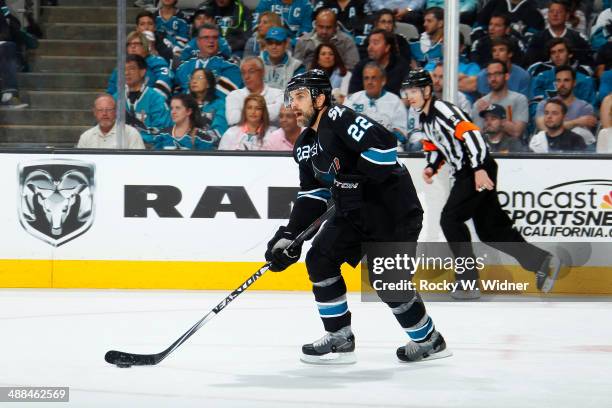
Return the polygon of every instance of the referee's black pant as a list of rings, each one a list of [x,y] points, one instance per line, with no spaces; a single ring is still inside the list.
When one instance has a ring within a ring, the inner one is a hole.
[[[455,257],[474,257],[469,229],[465,224],[469,219],[473,219],[476,232],[482,242],[515,258],[524,269],[535,272],[540,268],[548,255],[546,251],[526,242],[520,233],[514,228],[511,220],[501,207],[497,194],[497,165],[493,158],[488,157],[484,164],[484,169],[495,184],[494,190],[475,191],[474,171],[470,168],[465,168],[455,173],[455,182],[450,192],[449,198],[442,211],[440,223],[444,234]],[[462,276],[457,276],[458,279],[471,280],[479,279],[477,269],[465,272]],[[525,243],[520,246],[515,243]]]

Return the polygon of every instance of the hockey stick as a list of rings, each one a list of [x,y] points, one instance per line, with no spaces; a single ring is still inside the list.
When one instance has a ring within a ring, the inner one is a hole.
[[[219,313],[236,298],[247,289],[269,269],[270,264],[266,263],[262,267],[231,293],[214,308],[165,350],[156,354],[134,354],[112,350],[107,352],[105,356],[105,361],[123,368],[135,365],[155,365],[159,363],[182,344],[203,326]],[[331,218],[335,211],[334,205],[331,205],[324,214],[318,218],[307,228],[297,236],[287,249],[291,249],[296,246],[300,245],[306,240],[310,238],[325,221]]]

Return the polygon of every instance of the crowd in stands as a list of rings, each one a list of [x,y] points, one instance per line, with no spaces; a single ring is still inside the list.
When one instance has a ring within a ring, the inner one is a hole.
[[[195,10],[181,10],[180,0],[142,0],[136,3],[145,6],[134,21],[135,30],[127,35],[126,90],[127,123],[139,132],[147,148],[161,149],[290,150],[299,132],[291,111],[282,106],[284,86],[293,75],[315,67],[329,73],[335,100],[380,122],[397,136],[399,149],[406,151],[421,151],[419,115],[410,109],[400,87],[409,70],[421,66],[432,74],[435,94],[441,97],[443,77],[444,12],[442,0],[261,0],[253,11],[237,0],[207,0]],[[601,10],[594,10],[592,1],[570,0],[460,0],[461,23],[471,26],[470,36],[460,35],[459,90],[458,105],[479,125],[493,152],[611,152],[612,16],[609,0],[601,0]],[[109,98],[98,97],[93,110],[98,122],[95,133],[113,138],[115,128],[101,122],[108,118]],[[107,93],[117,96],[115,71],[109,79]],[[411,24],[417,36],[408,39],[399,33]],[[143,147],[130,139],[130,147]],[[91,131],[82,136],[91,140]]]

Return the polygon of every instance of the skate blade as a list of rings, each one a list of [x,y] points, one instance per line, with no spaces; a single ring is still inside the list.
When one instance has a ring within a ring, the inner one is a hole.
[[[317,365],[341,365],[356,364],[356,356],[354,352],[346,352],[344,353],[329,353],[325,355],[321,356],[317,356],[307,355],[302,353],[300,359],[303,363]]]
[[[552,289],[563,266],[564,266],[561,261],[558,257],[554,257],[551,261],[551,266],[553,272],[551,276],[547,276],[542,287],[542,293],[549,293]]]
[[[414,361],[407,361],[398,359],[399,362],[409,364],[413,363],[417,363],[427,361],[450,357],[454,354],[447,348],[445,348],[445,349],[436,353],[430,355],[420,360]]]

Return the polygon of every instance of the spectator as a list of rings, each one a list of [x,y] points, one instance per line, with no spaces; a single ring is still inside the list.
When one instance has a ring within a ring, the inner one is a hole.
[[[149,133],[152,127],[157,130],[165,128],[171,124],[170,112],[164,97],[161,93],[147,86],[145,81],[146,77],[146,64],[144,58],[135,54],[129,54],[126,58],[125,72],[126,90],[126,123],[136,127],[142,134]],[[117,100],[117,93],[113,97]]]
[[[216,90],[218,95],[224,97],[230,92],[243,86],[242,80],[240,76],[240,71],[237,65],[230,62],[219,56],[219,28],[215,25],[206,23],[199,27],[197,41],[199,52],[198,56],[182,63],[178,68],[176,72],[176,82],[182,93],[188,93],[190,77],[194,69],[205,68],[213,72],[217,80]]]
[[[280,128],[270,133],[262,149],[262,150],[285,151],[292,151],[297,138],[301,135],[302,129],[298,126],[295,114],[291,108],[283,105],[281,108],[279,115]]]
[[[598,51],[603,46],[611,40],[612,36],[612,10],[609,6],[607,9],[601,12],[591,29],[591,33],[590,42],[593,50]]]
[[[358,43],[357,38],[365,39],[365,32],[369,18],[369,6],[367,6],[368,0],[317,0],[314,7],[315,15],[322,9],[327,9],[333,11],[336,16],[338,22],[346,32],[355,38],[357,45]]]
[[[197,42],[197,34],[200,27],[205,24],[215,24],[215,15],[212,8],[201,8],[197,10],[191,18],[191,38],[180,54],[180,61],[182,62],[194,57],[197,57],[199,50]],[[218,43],[219,55],[228,60],[232,58],[232,49],[224,36],[219,36]]]
[[[508,15],[504,14],[494,14],[490,17],[487,34],[489,35],[484,35],[473,42],[470,53],[470,59],[475,62],[480,66],[486,66],[492,58],[492,43],[495,37],[505,37],[510,41],[512,53],[512,63],[523,66],[523,56],[526,49],[526,45],[519,37],[514,35],[510,27],[510,19]]]
[[[521,139],[524,135],[529,118],[528,111],[528,102],[526,96],[508,89],[508,82],[510,77],[506,63],[498,60],[493,60],[487,65],[486,72],[489,87],[492,91],[475,102],[472,116],[479,127],[482,128],[482,120],[480,120],[480,112],[488,108],[492,104],[496,104],[502,106],[506,112],[506,119],[503,123],[503,129],[507,134],[516,139]]]
[[[368,48],[368,58],[360,61],[355,68],[349,84],[349,95],[363,89],[363,68],[369,62],[373,61],[385,69],[387,81],[384,89],[397,95],[399,95],[402,81],[409,71],[409,62],[399,55],[396,46],[394,34],[382,29],[375,29],[370,34],[368,39],[369,43]]]
[[[566,38],[572,45],[574,55],[580,64],[593,65],[590,47],[586,40],[576,31],[566,27],[566,23],[570,15],[570,4],[565,0],[552,0],[548,8],[548,13],[547,17],[548,23],[548,28],[533,35],[530,41],[523,65],[528,67],[539,61],[545,61],[547,57],[546,45],[552,38]]]
[[[504,129],[504,122],[506,119],[506,112],[504,108],[497,104],[492,104],[486,109],[482,110],[479,114],[483,121],[483,125],[482,132],[488,145],[489,151],[497,153],[520,152],[525,150],[522,143],[508,134]]]
[[[565,120],[564,125],[565,128],[583,136],[586,144],[590,145],[595,142],[593,131],[597,125],[597,119],[595,115],[593,106],[586,101],[577,98],[574,94],[574,88],[576,84],[576,72],[569,66],[562,66],[555,69],[556,99],[564,103],[567,109],[564,113]],[[537,105],[536,120],[537,129],[544,129],[546,101],[542,101]]]
[[[512,91],[517,92],[527,97],[529,93],[531,77],[528,72],[519,66],[512,63],[512,43],[506,38],[495,38],[492,42],[492,54],[493,60],[497,60],[506,66],[506,71],[509,72],[509,79],[507,80],[508,88]],[[482,69],[478,76],[478,92],[481,94],[487,94],[490,90],[488,83],[487,69]]]
[[[159,91],[166,99],[170,97],[172,91],[173,83],[172,75],[167,61],[163,58],[157,55],[153,55],[150,51],[151,44],[145,34],[135,31],[127,35],[127,41],[126,46],[127,54],[137,55],[141,57],[145,60],[147,72],[146,75],[146,81],[147,85]],[[111,75],[106,92],[112,95],[117,92],[117,72],[115,68]]]
[[[392,93],[387,92],[383,90],[386,80],[386,76],[385,69],[373,62],[369,62],[364,66],[363,71],[364,90],[354,93],[348,97],[344,104],[346,106],[373,119],[393,133],[400,142],[404,142],[407,131],[407,115],[406,110],[402,102],[398,96]]]
[[[443,88],[443,75],[444,71],[443,66],[443,62],[439,61],[434,67],[430,74],[432,78],[434,95],[439,99],[442,100]],[[460,91],[457,95],[458,96],[456,105],[466,113],[472,113],[472,105],[467,97],[464,93]]]
[[[601,118],[601,129],[598,135],[597,142],[597,146],[596,151],[599,153],[612,153],[612,94],[608,94],[603,100],[601,106],[600,112]]]
[[[252,36],[248,39],[244,50],[243,57],[252,56],[259,56],[261,52],[265,50],[265,36],[270,28],[274,26],[283,26],[279,15],[271,11],[267,11],[260,14]]]
[[[460,23],[465,24],[471,26],[474,24],[476,18],[477,4],[478,4],[477,0],[459,0]],[[444,9],[445,5],[445,0],[427,0],[426,7],[429,8],[436,7]]]
[[[115,149],[122,148],[118,142],[116,130],[116,103],[112,96],[108,94],[102,94],[96,97],[92,111],[96,120],[97,125],[85,131],[79,138],[76,148],[94,148]],[[124,129],[125,144],[125,148],[130,149],[144,149],[145,147],[142,139],[138,131],[133,126],[125,125]]]
[[[265,66],[265,71],[264,82],[271,87],[280,89],[284,91],[287,84],[292,77],[297,74],[305,71],[305,67],[300,60],[290,55],[287,51],[289,44],[289,40],[286,29],[279,27],[271,27],[265,37],[266,45],[266,50],[262,52],[261,57]]]
[[[268,115],[271,123],[276,124],[278,120],[279,111],[283,103],[284,91],[277,88],[273,88],[265,84],[264,79],[265,68],[262,60],[258,57],[251,56],[244,59],[241,63],[240,69],[245,87],[231,92],[227,97],[225,102],[227,123],[231,126],[238,123],[241,117],[245,99],[251,94],[257,94],[263,96],[266,102]]]
[[[183,94],[172,96],[171,103],[171,112],[173,125],[160,131],[144,135],[144,139],[156,150],[214,150],[219,141],[219,137],[218,133],[210,129],[204,129],[199,107],[192,95]]]
[[[555,87],[555,75],[556,71],[559,67],[572,66],[576,74],[576,81],[574,93],[578,98],[594,104],[596,99],[594,82],[592,77],[588,75],[590,68],[582,66],[578,66],[577,63],[572,64],[571,59],[573,55],[570,45],[567,39],[561,38],[556,38],[551,40],[549,44],[550,56],[550,60],[547,64],[531,65],[530,70],[539,73],[533,77],[531,92],[531,98],[535,98],[539,100],[548,96],[547,94],[554,91]]]
[[[412,60],[411,56],[410,45],[404,36],[395,32],[396,27],[395,18],[393,11],[389,9],[381,9],[376,13],[374,21],[374,29],[383,29],[386,31],[394,33],[395,38],[399,54],[408,61]],[[362,59],[367,56],[367,50],[369,43],[366,38],[362,45],[358,48],[359,54]]]
[[[554,98],[549,100],[545,103],[543,124],[545,129],[533,136],[529,144],[530,150],[536,153],[578,152],[586,150],[584,139],[579,135],[567,129],[564,125],[567,106],[560,100]]]
[[[310,69],[319,69],[324,71],[328,74],[332,88],[332,94],[337,104],[342,104],[345,98],[348,94],[348,90],[350,79],[352,75],[347,69],[344,64],[341,56],[336,47],[331,43],[320,43],[315,50],[314,57]]]
[[[478,75],[481,71],[479,65],[468,60],[464,53],[465,47],[463,34],[459,33],[459,55],[458,78],[459,90],[465,93],[471,102],[475,101],[478,95],[477,93]],[[423,68],[431,73],[438,64],[442,62],[442,58],[436,61],[437,62],[431,61]]]
[[[10,12],[8,8],[4,3],[4,0],[0,0],[0,108],[15,109],[23,109],[29,105],[20,102],[18,95],[18,90],[17,73],[21,65],[20,48],[19,43],[20,23]]]
[[[160,31],[156,31],[155,26],[155,16],[152,12],[144,10],[138,13],[136,17],[136,31],[143,34],[147,32],[153,33],[154,37],[154,42],[150,41],[150,49],[151,53],[163,57],[169,65],[173,59],[173,45],[166,37],[165,33]],[[157,53],[153,52],[154,49]]]
[[[442,8],[436,7],[425,9],[424,16],[424,31],[421,35],[418,41],[414,41],[410,42],[411,56],[419,65],[423,67],[430,62],[434,63],[442,59],[443,53],[444,19],[444,12]]]
[[[190,93],[197,103],[199,107],[202,118],[202,127],[211,129],[217,132],[220,138],[228,128],[228,124],[226,120],[225,104],[225,100],[217,95],[215,91],[215,85],[216,81],[213,72],[201,68],[195,70],[192,74],[190,82]]]
[[[612,89],[612,80],[604,81],[603,76],[604,72],[612,70],[612,42],[609,42],[602,46],[599,50],[596,57],[595,64],[595,76],[600,79],[600,99],[606,96]],[[607,91],[605,93],[601,94],[603,88]]]
[[[230,127],[223,136],[219,145],[219,150],[263,150],[267,140],[271,133],[276,130],[276,127],[270,126],[268,113],[265,100],[263,96],[255,94],[251,94],[245,98],[240,121],[238,125]]]
[[[294,46],[297,38],[303,34],[311,31],[312,27],[312,18],[313,8],[310,0],[260,0],[253,14],[253,22],[257,21],[259,14],[268,11],[272,11],[280,15],[283,25],[288,28],[292,47]]]
[[[163,32],[173,47],[173,53],[178,56],[189,40],[189,24],[186,17],[181,10],[176,7],[178,0],[160,0],[160,6],[155,13],[155,19],[156,31]]]
[[[490,0],[484,6],[477,15],[477,20],[472,31],[472,40],[474,41],[485,35],[485,31],[492,15],[503,13],[509,16],[512,30],[525,42],[529,43],[529,37],[545,28],[544,19],[533,1],[517,0]]]
[[[338,30],[336,15],[334,12],[328,9],[320,9],[317,14],[314,24],[314,31],[305,34],[297,40],[294,52],[294,57],[304,62],[307,66],[311,64],[314,57],[314,52],[317,46],[321,43],[333,43],[341,54],[344,62],[347,69],[352,70],[359,60],[358,50],[352,37]]]
[[[222,36],[226,39],[233,51],[241,55],[247,41],[250,35],[250,26],[251,14],[249,9],[244,6],[240,0],[209,0],[203,4],[204,8],[210,9],[210,13],[215,17],[215,21],[221,31]]]

